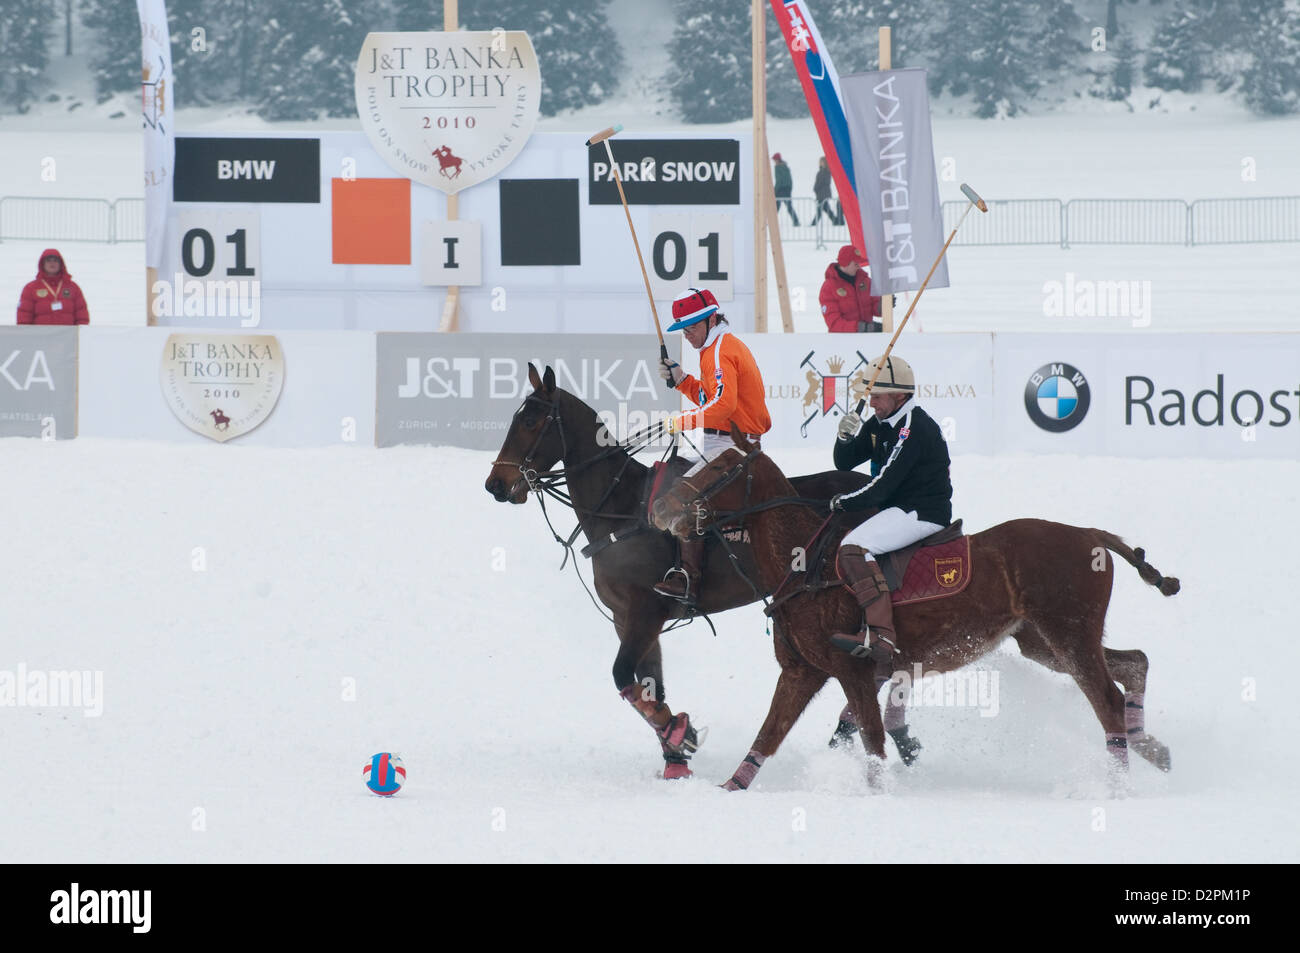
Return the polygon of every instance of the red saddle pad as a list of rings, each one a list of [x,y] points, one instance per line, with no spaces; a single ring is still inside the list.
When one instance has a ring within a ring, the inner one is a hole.
[[[917,550],[910,559],[899,588],[891,592],[891,602],[895,606],[951,596],[964,591],[971,577],[971,566],[969,536],[964,536],[950,542]]]

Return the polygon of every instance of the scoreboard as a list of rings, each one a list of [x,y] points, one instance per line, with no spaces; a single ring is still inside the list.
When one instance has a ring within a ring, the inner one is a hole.
[[[157,323],[190,327],[426,331],[438,328],[448,285],[459,286],[460,329],[483,332],[651,332],[653,323],[629,229],[603,144],[588,148],[579,133],[536,133],[500,175],[460,191],[457,221],[448,221],[443,192],[397,175],[360,132],[325,132],[308,136],[177,136],[173,199],[153,303]],[[748,134],[725,137],[657,133],[611,139],[661,320],[667,326],[670,300],[687,287],[709,287],[738,331],[753,329],[752,164]]]

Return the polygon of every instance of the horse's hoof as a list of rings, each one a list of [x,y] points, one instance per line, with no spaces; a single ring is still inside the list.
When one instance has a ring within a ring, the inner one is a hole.
[[[683,759],[679,761],[665,761],[662,778],[665,780],[677,780],[690,778],[694,775],[686,761]]]
[[[743,791],[747,789],[738,783],[734,777],[733,777],[719,786],[722,789],[729,792]]]

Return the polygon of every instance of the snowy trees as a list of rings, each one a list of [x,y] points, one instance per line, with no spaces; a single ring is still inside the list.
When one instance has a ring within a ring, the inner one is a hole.
[[[40,91],[38,80],[48,61],[47,42],[55,22],[55,0],[36,0],[18,5],[0,7],[0,104],[7,104],[19,112],[25,112],[31,100],[35,99]]]
[[[623,51],[608,21],[606,6],[609,0],[567,0],[563,3],[546,4],[531,0],[477,0],[460,6],[461,27],[465,29],[490,30],[497,27],[528,32],[538,58],[543,86],[540,109],[544,116],[601,102],[611,94],[619,83],[624,63]],[[413,30],[435,28],[407,24],[420,18],[404,16],[399,2],[396,29]],[[423,3],[406,2],[407,7],[429,6],[427,0]]]
[[[1202,89],[1208,79],[1220,92],[1235,88],[1252,111],[1262,114],[1290,113],[1300,109],[1300,0],[1184,0],[1161,22],[1151,42],[1144,73],[1149,84],[1164,89],[1194,92]]]

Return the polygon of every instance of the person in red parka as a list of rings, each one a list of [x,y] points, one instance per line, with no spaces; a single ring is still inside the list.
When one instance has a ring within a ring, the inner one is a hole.
[[[871,295],[871,280],[864,267],[868,264],[866,256],[851,245],[845,245],[839,251],[836,261],[828,265],[819,297],[823,317],[830,332],[853,333],[882,330],[881,323],[872,319],[881,315],[881,297]]]
[[[88,310],[82,290],[71,278],[57,249],[47,249],[42,253],[38,263],[37,277],[23,288],[17,310],[17,325],[83,325],[89,322]]]

